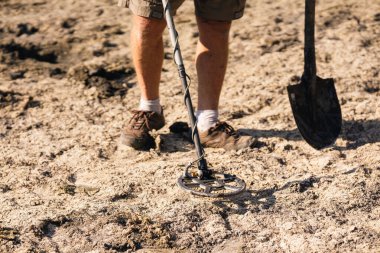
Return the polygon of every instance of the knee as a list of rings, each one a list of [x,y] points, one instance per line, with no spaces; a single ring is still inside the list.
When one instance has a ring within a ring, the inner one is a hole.
[[[137,16],[136,15],[133,19],[133,28],[132,32],[134,36],[138,39],[144,40],[145,39],[153,40],[157,39],[161,39],[163,32],[165,28],[166,24],[164,20],[153,19]]]
[[[228,35],[230,30],[231,25],[231,21],[215,21],[209,20],[199,17],[197,17],[197,21],[200,33],[208,34],[221,35]]]

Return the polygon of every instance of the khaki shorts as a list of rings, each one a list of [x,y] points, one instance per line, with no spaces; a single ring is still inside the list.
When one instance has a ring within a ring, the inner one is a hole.
[[[231,21],[235,19],[241,18],[243,16],[246,0],[194,0],[195,10],[196,15],[200,17],[204,18],[208,20],[221,21]],[[164,17],[163,12],[163,8],[161,0],[119,0],[118,5],[122,7],[127,7],[136,15],[145,17],[150,18],[154,18],[161,19]],[[182,5],[185,0],[169,0],[172,8],[172,13],[174,16],[178,8]]]

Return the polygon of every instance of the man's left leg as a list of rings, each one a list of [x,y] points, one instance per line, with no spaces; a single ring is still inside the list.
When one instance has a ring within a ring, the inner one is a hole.
[[[197,21],[199,30],[199,40],[197,45],[196,58],[196,65],[198,76],[198,110],[217,110],[218,108],[220,95],[227,66],[228,55],[229,32],[231,25],[231,21],[209,21],[203,18],[197,17]]]
[[[199,31],[199,38],[196,55],[196,65],[198,76],[198,112],[197,110],[198,126],[202,144],[207,147],[221,147],[227,149],[239,149],[248,147],[252,145],[255,140],[249,136],[241,136],[230,126],[225,122],[218,121],[218,114],[219,100],[227,66],[228,56],[229,33],[231,25],[231,21],[211,21],[197,16],[197,20]]]

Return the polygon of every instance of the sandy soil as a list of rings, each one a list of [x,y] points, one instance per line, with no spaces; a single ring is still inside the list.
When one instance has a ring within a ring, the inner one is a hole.
[[[258,138],[261,144],[255,148],[234,152],[207,148],[207,158],[217,171],[235,173],[247,182],[247,191],[239,196],[227,199],[207,199],[190,196],[176,187],[176,181],[187,163],[196,157],[191,143],[178,134],[170,133],[169,126],[178,121],[188,120],[167,34],[165,34],[165,60],[162,76],[161,93],[168,125],[154,135],[159,147],[148,152],[137,152],[119,144],[120,129],[138,103],[139,94],[130,57],[128,34],[131,26],[129,10],[116,8],[116,1],[106,0],[0,0],[0,252],[307,252],[380,252],[380,1],[320,0],[317,6],[317,57],[320,76],[335,78],[344,117],[342,133],[335,146],[321,151],[314,150],[303,141],[296,128],[287,98],[286,86],[297,82],[303,68],[303,1],[249,1],[244,18],[234,23],[231,34],[229,67],[221,102],[221,118],[230,122],[237,128]],[[196,76],[193,60],[194,48],[198,35],[194,17],[192,1],[186,1],[179,11],[176,21],[188,73],[193,78],[192,95],[196,102]]]

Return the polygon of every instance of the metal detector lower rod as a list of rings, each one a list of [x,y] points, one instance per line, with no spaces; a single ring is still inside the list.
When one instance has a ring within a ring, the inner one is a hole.
[[[207,167],[207,163],[204,157],[204,152],[200,142],[200,140],[196,124],[196,119],[194,113],[192,102],[189,91],[187,76],[184,65],[178,41],[178,36],[171,13],[170,14],[171,8],[170,3],[166,0],[162,0],[166,20],[170,36],[171,42],[174,48],[174,57],[175,61],[184,91],[184,96],[185,104],[187,108],[190,121],[192,129],[192,136],[195,146],[198,158],[198,167],[201,172],[200,177],[207,176],[207,172],[209,171]]]

